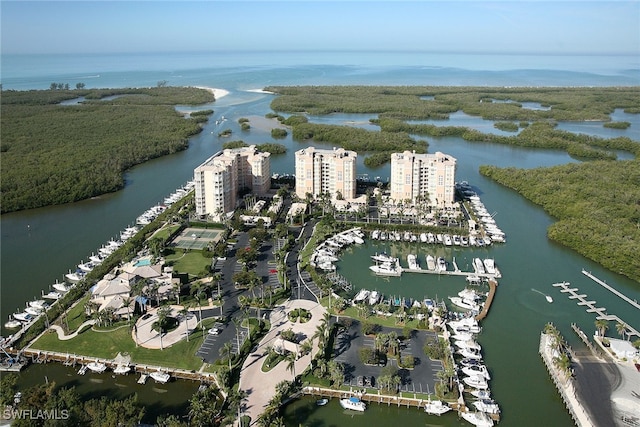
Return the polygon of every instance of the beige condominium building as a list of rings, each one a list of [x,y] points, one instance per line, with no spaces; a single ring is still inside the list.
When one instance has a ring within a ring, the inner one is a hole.
[[[220,221],[224,215],[234,211],[240,201],[238,195],[240,190],[249,189],[254,194],[260,196],[267,195],[271,185],[270,162],[270,153],[259,152],[255,145],[232,149],[226,149],[213,155],[194,170],[196,215],[211,217],[213,220]]]
[[[335,200],[340,194],[343,199],[354,199],[356,195],[356,163],[357,153],[340,148],[336,148],[332,150],[309,147],[295,152],[296,195],[301,199],[305,199],[307,194],[311,194],[314,198],[318,198],[322,194],[329,193],[331,198]]]
[[[410,200],[415,204],[417,196],[428,197],[430,205],[442,207],[450,205],[454,202],[456,159],[440,152],[432,154],[418,154],[414,152],[406,151],[402,153],[392,153],[391,160],[390,197],[397,202]]]

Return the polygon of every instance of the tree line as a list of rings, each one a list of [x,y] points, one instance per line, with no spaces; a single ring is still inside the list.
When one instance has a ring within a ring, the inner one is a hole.
[[[177,112],[173,106],[180,104],[200,104],[213,101],[213,95],[202,89],[162,87],[162,88],[55,91],[3,91],[0,122],[3,134],[0,149],[2,153],[1,213],[77,201],[118,190],[124,186],[123,172],[134,166],[150,159],[184,150],[188,145],[188,138],[200,132],[202,122],[207,120],[210,111],[185,117]],[[77,105],[60,105],[60,101],[77,98],[83,95],[84,101]],[[103,100],[108,96],[118,96],[113,99]]]

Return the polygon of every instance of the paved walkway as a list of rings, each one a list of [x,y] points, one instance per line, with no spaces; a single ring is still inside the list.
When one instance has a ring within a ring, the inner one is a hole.
[[[147,312],[150,316],[145,318],[146,315],[139,318],[132,331],[132,337],[137,344],[143,347],[153,349],[158,349],[170,346],[186,338],[187,332],[187,323],[191,332],[195,328],[198,322],[196,317],[192,312],[186,318],[178,313],[183,307],[179,305],[171,305],[171,311],[170,316],[176,318],[179,322],[177,328],[164,334],[161,341],[159,333],[152,329],[152,325],[158,320],[157,312],[157,308],[151,309]]]
[[[78,333],[82,331],[84,327],[88,325],[92,325],[96,323],[96,319],[92,319],[86,321],[80,325],[76,331],[69,335],[65,335],[63,328],[57,325],[51,325],[50,328],[56,331],[59,340],[69,340],[76,337]]]
[[[263,362],[268,353],[267,347],[273,344],[282,331],[290,328],[299,335],[304,336],[301,342],[313,336],[317,327],[321,323],[326,310],[323,306],[315,302],[307,300],[290,300],[283,305],[275,308],[270,314],[271,329],[261,341],[257,348],[248,356],[244,363],[241,371],[239,388],[247,392],[247,402],[245,406],[244,414],[249,415],[253,424],[263,411],[272,397],[276,394],[275,385],[284,380],[292,381],[294,377],[293,373],[287,369],[287,362],[282,361],[267,373],[261,371]],[[307,323],[293,323],[288,320],[287,313],[295,308],[303,308],[309,310],[313,316]],[[319,351],[318,340],[314,340],[312,352],[295,361],[295,373],[299,376],[311,363],[312,356]]]

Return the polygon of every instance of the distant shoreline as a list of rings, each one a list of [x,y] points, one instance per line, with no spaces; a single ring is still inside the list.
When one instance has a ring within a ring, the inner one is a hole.
[[[206,90],[212,93],[214,96],[216,100],[221,98],[231,93],[227,90],[219,88],[215,88],[204,86],[194,86],[195,88],[200,89]]]

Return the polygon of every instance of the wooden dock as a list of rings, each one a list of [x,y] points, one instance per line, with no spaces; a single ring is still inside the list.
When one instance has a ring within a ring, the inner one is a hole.
[[[57,362],[69,366],[85,366],[91,362],[97,362],[104,363],[108,369],[112,370],[122,363],[114,359],[109,359],[62,353],[47,351],[41,351],[27,348],[22,350],[21,353],[24,357],[31,358],[32,362],[37,363],[42,363]],[[170,374],[172,378],[196,381],[209,384],[216,383],[214,375],[211,373],[182,369],[130,363],[131,369],[130,373],[142,375],[146,375],[159,370],[165,371]]]
[[[495,295],[497,288],[498,284],[495,279],[490,279],[488,282],[490,288],[489,293],[486,300],[482,310],[475,318],[478,321],[483,320],[487,315]]]

